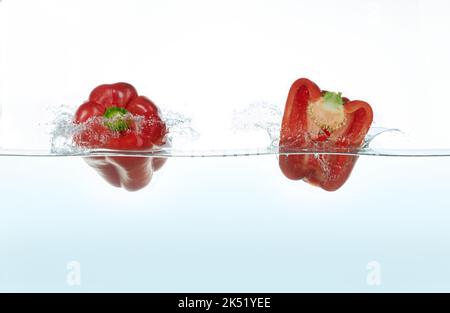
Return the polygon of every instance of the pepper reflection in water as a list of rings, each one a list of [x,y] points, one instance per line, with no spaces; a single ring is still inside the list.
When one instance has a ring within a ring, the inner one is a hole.
[[[153,172],[159,170],[164,165],[166,158],[134,157],[90,157],[88,158],[84,158],[87,163],[92,167],[107,181],[114,186],[118,187],[122,187],[130,191],[135,191],[143,188],[150,182]]]
[[[119,150],[133,150],[138,151],[151,149],[166,144],[167,125],[161,119],[159,110],[153,102],[144,96],[139,96],[136,90],[132,85],[125,83],[115,83],[115,84],[99,86],[92,91],[87,102],[83,103],[76,112],[74,122],[82,126],[74,136],[74,142],[81,147],[96,149],[101,148]],[[144,187],[150,182],[153,172],[161,168],[165,162],[166,158],[133,157],[117,156],[103,156],[99,157],[86,157],[85,161],[110,183],[117,187],[122,187],[130,191],[138,190]]]
[[[369,103],[357,100],[351,101],[338,93],[323,91],[314,83],[308,79],[302,78],[294,82],[290,89],[285,108],[282,123],[279,146],[282,153],[293,152],[304,149],[312,149],[318,151],[326,151],[345,152],[360,148],[373,120],[373,113]],[[279,165],[282,172],[287,178],[295,180],[302,180],[328,191],[334,191],[340,188],[347,180],[358,158],[357,156],[330,154],[288,154],[279,156]]]

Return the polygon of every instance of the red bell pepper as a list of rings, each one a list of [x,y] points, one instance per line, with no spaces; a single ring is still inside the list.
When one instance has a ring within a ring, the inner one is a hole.
[[[280,151],[288,153],[279,156],[279,166],[286,177],[295,180],[303,180],[313,185],[318,186],[328,191],[334,191],[341,187],[347,180],[358,158],[352,155],[324,154],[291,154],[287,152],[302,149],[310,149],[316,151],[336,151],[357,149],[361,146],[373,120],[373,113],[369,104],[363,101],[351,101],[338,93],[323,91],[313,82],[305,78],[301,78],[294,82],[290,89],[285,107],[280,136]]]
[[[76,112],[74,122],[81,125],[79,130],[74,137],[75,143],[81,147],[90,148],[102,148],[118,150],[147,150],[164,144],[167,131],[165,124],[160,117],[159,111],[155,104],[144,96],[139,96],[136,90],[132,85],[125,83],[117,83],[109,85],[100,85],[91,92],[89,100],[81,105]],[[86,162],[95,169],[110,183],[115,186],[124,188],[131,191],[141,189],[149,183],[153,172],[159,169],[165,162],[166,158],[133,157],[104,156],[100,157],[85,157]]]

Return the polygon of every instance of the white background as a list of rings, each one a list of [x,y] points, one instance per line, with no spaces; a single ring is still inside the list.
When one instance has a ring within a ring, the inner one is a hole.
[[[280,172],[275,157],[196,159],[170,159],[146,189],[132,194],[109,186],[78,158],[1,158],[0,174],[0,290],[41,291],[365,291],[450,290],[449,174],[448,158],[399,158],[361,157],[349,181],[338,191],[331,194],[301,182],[287,180]],[[447,132],[449,105],[447,97],[450,47],[448,42],[450,2],[446,1],[98,1],[41,1],[3,0],[0,4],[0,68],[2,147],[40,148],[49,146],[45,123],[51,123],[53,108],[62,104],[76,108],[97,84],[128,80],[160,106],[184,112],[191,117],[202,136],[201,143],[206,149],[233,145],[236,137],[230,137],[232,111],[261,100],[282,107],[291,83],[299,77],[308,77],[325,89],[341,91],[350,98],[366,100],[373,105],[377,125],[402,129],[408,135],[395,143],[401,148],[450,147]],[[68,286],[66,264],[72,260],[81,263],[81,286]],[[376,260],[382,267],[381,286],[367,285],[367,264]],[[238,144],[254,144],[256,133]]]
[[[377,126],[400,128],[406,135],[403,142],[395,142],[395,148],[449,148],[446,127],[450,111],[445,91],[450,81],[448,74],[450,69],[448,35],[448,1],[376,1],[220,1],[102,1],[5,1],[1,2],[1,67],[2,141],[4,147],[47,148],[49,140],[44,126],[52,121],[52,109],[62,104],[76,109],[87,97],[91,89],[102,83],[126,81],[135,85],[139,92],[151,98],[161,107],[181,111],[191,117],[201,135],[203,148],[231,147],[243,138],[238,136],[229,140],[233,110],[255,102],[264,101],[283,108],[290,84],[299,77],[308,77],[324,89],[342,91],[348,98],[365,100],[373,105]],[[251,144],[253,139],[248,137],[246,144]]]

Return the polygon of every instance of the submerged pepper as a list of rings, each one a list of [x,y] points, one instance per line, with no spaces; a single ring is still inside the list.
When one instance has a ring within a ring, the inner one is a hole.
[[[352,101],[335,92],[323,91],[313,82],[305,78],[301,78],[294,82],[290,89],[285,107],[280,134],[280,152],[310,151],[344,151],[360,148],[373,120],[373,112],[370,105],[363,101],[356,100]],[[328,191],[333,191],[339,189],[349,177],[358,157],[353,155],[333,154],[287,154],[279,156],[279,166],[286,177],[295,180],[303,180],[313,185],[318,186]]]
[[[135,88],[130,84],[122,82],[108,85],[100,85],[91,92],[89,100],[81,105],[76,112],[74,122],[82,126],[80,130],[74,137],[75,143],[82,147],[95,149],[132,150],[137,151],[148,150],[163,145],[166,138],[167,129],[165,124],[162,120],[157,106],[150,100],[143,96],[139,96]],[[131,191],[141,189],[149,183],[153,172],[159,169],[165,162],[166,158],[112,156],[103,156],[99,157],[86,157],[85,161],[110,183],[115,186],[124,188]]]

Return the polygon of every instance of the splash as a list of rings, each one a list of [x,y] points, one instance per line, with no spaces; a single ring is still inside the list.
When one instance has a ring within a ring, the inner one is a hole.
[[[64,155],[91,153],[98,150],[85,148],[75,143],[74,138],[85,132],[91,137],[87,138],[89,142],[96,142],[100,147],[102,143],[107,142],[114,133],[110,131],[107,135],[103,134],[100,135],[94,132],[86,132],[86,131],[103,123],[103,117],[96,117],[89,119],[86,123],[78,124],[74,124],[74,108],[62,105],[53,110],[54,119],[50,126],[50,153]],[[197,140],[200,135],[192,126],[192,119],[181,113],[168,110],[164,110],[161,115],[168,129],[167,140],[169,147],[174,143],[180,144],[185,141],[190,141]],[[144,123],[152,123],[152,121],[145,121],[141,116],[129,116],[126,118],[135,125],[137,133],[145,126]]]
[[[184,142],[188,142],[196,140],[200,137],[200,133],[194,128],[192,118],[191,118],[184,114],[179,112],[173,112],[175,111],[165,109],[161,111],[162,118],[166,124],[169,131],[167,140],[172,144],[180,144]]]
[[[161,115],[169,130],[167,140],[170,144],[156,149],[143,151],[125,151],[102,149],[86,149],[75,144],[74,137],[86,128],[86,124],[76,125],[73,121],[74,108],[63,105],[52,110],[54,114],[54,119],[50,125],[50,150],[20,150],[0,149],[0,156],[95,156],[104,155],[129,156],[194,157],[227,157],[261,155],[311,154],[318,158],[322,155],[328,154],[347,155],[385,156],[402,157],[436,157],[441,156],[450,157],[450,149],[384,149],[371,147],[371,144],[376,138],[401,134],[405,135],[399,130],[394,128],[387,128],[376,126],[371,127],[365,139],[364,143],[360,149],[332,148],[321,149],[320,147],[304,149],[283,149],[281,152],[278,146],[282,112],[278,106],[265,102],[253,103],[242,109],[235,111],[233,115],[233,131],[238,134],[253,131],[260,132],[267,136],[267,142],[265,146],[258,148],[212,150],[205,147],[195,150],[190,150],[182,145],[196,140],[202,135],[195,128],[191,118],[181,113],[163,109]]]
[[[275,147],[278,145],[282,116],[282,111],[278,106],[265,102],[257,102],[249,105],[244,109],[233,111],[233,128],[235,132],[242,131],[263,131],[268,135],[270,142],[269,147]]]
[[[81,126],[73,123],[74,117],[73,113],[74,109],[67,106],[62,105],[55,109],[53,113],[55,117],[54,117],[53,121],[50,126],[50,152],[53,154],[58,154],[65,155],[73,153],[79,153],[88,152],[88,150],[84,148],[78,146],[74,143],[73,139],[75,135],[81,131]]]
[[[263,131],[268,135],[270,142],[268,148],[279,153],[279,144],[282,116],[282,112],[279,106],[265,102],[257,102],[249,105],[245,108],[234,112],[233,117],[233,126],[235,131]],[[361,149],[368,148],[371,142],[380,135],[390,133],[398,133],[403,134],[399,129],[393,128],[388,128],[376,126],[372,126],[367,134]],[[335,149],[331,150],[327,147],[325,151],[319,147],[312,149],[297,149],[286,151],[288,153],[301,153],[305,152],[320,153],[332,152],[340,153],[344,152],[357,154],[361,150]]]

